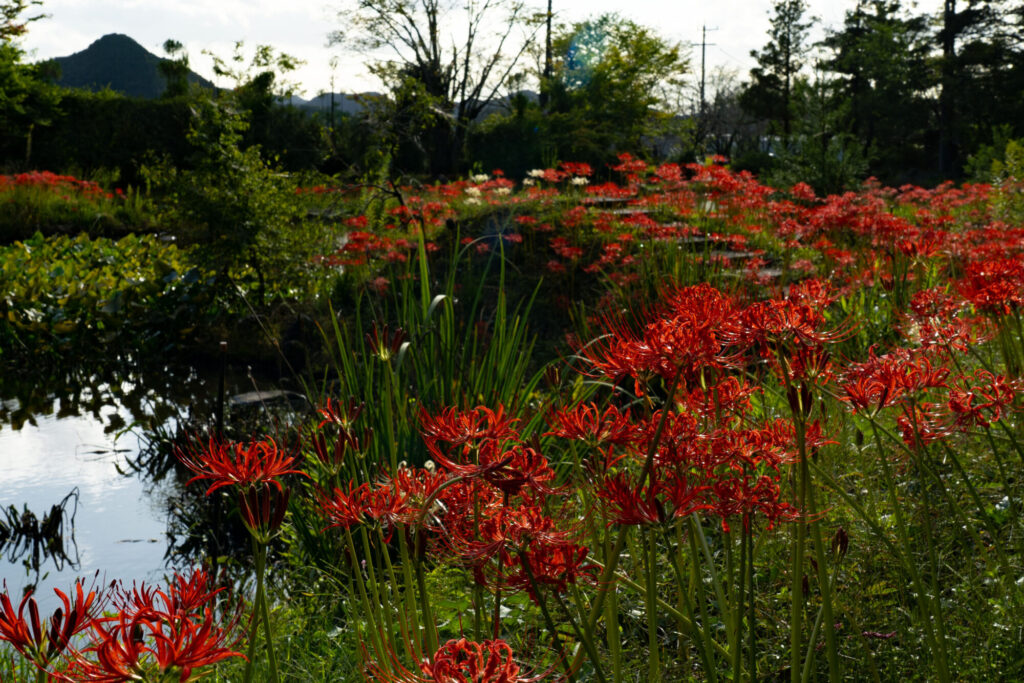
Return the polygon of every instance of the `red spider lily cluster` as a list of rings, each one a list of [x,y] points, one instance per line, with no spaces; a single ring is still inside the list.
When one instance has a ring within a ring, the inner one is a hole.
[[[539,680],[544,676],[529,677],[521,674],[521,667],[514,661],[511,647],[502,640],[492,640],[479,643],[462,639],[446,641],[433,655],[420,663],[419,673],[411,672],[396,662],[394,670],[387,670],[371,663],[368,670],[374,680],[385,681],[392,683],[463,683],[468,680],[477,683],[528,683]]]
[[[107,193],[96,183],[66,175],[61,175],[46,171],[33,171],[11,175],[0,175],[0,194],[20,188],[36,188],[64,196],[77,196],[85,198],[103,198],[110,199],[114,198],[115,194]],[[120,195],[122,191],[118,190],[116,194]]]
[[[483,585],[495,590],[526,591],[535,597],[535,586],[544,585],[563,591],[568,584],[592,576],[593,566],[587,563],[587,549],[576,541],[574,529],[559,529],[555,519],[545,512],[545,499],[559,493],[553,486],[554,473],[545,457],[533,447],[523,442],[516,428],[517,420],[509,418],[501,407],[496,411],[483,407],[468,411],[447,409],[435,416],[424,412],[420,417],[424,439],[436,465],[432,468],[402,468],[379,484],[351,482],[346,489],[337,488],[320,502],[329,526],[347,528],[358,524],[375,523],[385,529],[389,537],[395,528],[415,529],[421,534],[429,534],[429,548],[459,559]]]
[[[82,580],[77,581],[72,597],[55,590],[62,603],[43,626],[34,596],[27,594],[15,612],[6,589],[0,597],[0,640],[8,642],[40,671],[49,674],[49,680],[118,683],[140,680],[166,680],[170,677],[183,682],[195,680],[202,675],[199,669],[229,658],[243,656],[233,649],[237,643],[236,627],[240,613],[236,612],[225,619],[216,617],[218,595],[225,589],[214,588],[206,570],[196,570],[186,574],[175,574],[166,587],[112,585],[106,592],[84,589]]]
[[[753,557],[765,543],[792,548],[789,595],[800,657],[820,648],[798,637],[834,631],[842,619],[825,613],[830,585],[846,578],[829,563],[852,553],[848,525],[813,535],[835,504],[866,495],[844,481],[829,491],[810,473],[829,463],[835,441],[871,430],[883,469],[899,454],[901,474],[924,478],[984,439],[995,449],[1013,441],[1024,371],[1024,229],[1000,222],[989,208],[992,187],[883,188],[869,182],[861,191],[819,198],[805,183],[781,192],[716,163],[651,165],[624,154],[607,170],[619,181],[599,183],[588,165],[567,163],[532,173],[524,189],[498,174],[424,188],[398,188],[406,201],[390,209],[378,235],[363,214],[345,219],[346,241],[324,264],[405,268],[376,285],[384,296],[392,279],[417,277],[409,264],[443,223],[480,204],[501,208],[508,224],[482,238],[464,237],[482,251],[502,238],[510,255],[532,251],[568,302],[578,281],[615,285],[571,340],[572,360],[551,370],[552,394],[484,406],[476,393],[459,406],[428,405],[407,373],[426,331],[374,323],[364,338],[375,373],[397,383],[366,402],[326,400],[302,444],[285,447],[270,439],[229,442],[212,439],[179,450],[179,458],[209,493],[231,488],[244,524],[265,550],[297,505],[315,521],[306,531],[345,545],[336,559],[364,605],[359,634],[379,639],[364,650],[366,675],[384,681],[528,681],[501,635],[514,627],[502,614],[514,593],[531,610],[575,621],[547,636],[524,635],[570,676],[579,673],[579,655],[565,655],[561,644],[626,633],[602,607],[645,575],[651,652],[666,626],[657,611],[673,571],[680,577],[673,616],[685,637],[730,638],[720,649],[741,654],[743,625],[760,639],[756,616],[775,596],[755,596],[755,587],[773,581]],[[207,605],[218,591],[182,578],[165,591],[141,588],[116,594],[117,617],[99,617],[82,587],[46,625],[30,602],[2,602],[0,634],[42,669],[69,650],[75,635],[93,639],[70,668],[87,680],[118,680],[147,666],[191,676],[192,670],[233,655],[232,624],[218,628]],[[448,620],[446,636],[466,632],[471,615],[480,643],[457,637],[439,646],[429,604],[428,570],[451,566],[474,594],[474,610]],[[929,484],[947,500],[976,498],[987,527],[974,541],[985,549],[998,531],[974,484],[954,492],[949,466]],[[719,276],[715,284],[669,284],[655,266],[666,253],[700,268],[688,273]],[[383,466],[397,450],[396,415],[421,436],[401,466]],[[903,522],[869,519],[857,532],[882,534],[882,547],[893,548],[888,529]],[[658,300],[639,303],[626,285],[651,281]],[[916,549],[894,552],[899,569],[912,575],[919,559]],[[568,365],[583,364],[575,385],[561,381]],[[858,508],[869,514],[887,504],[880,495]],[[925,499],[915,524],[937,519]],[[890,632],[857,629],[866,638],[888,640]],[[724,575],[736,585],[705,589]],[[386,647],[402,640],[409,645],[401,655]],[[891,485],[892,501],[913,495]],[[484,604],[491,607],[493,629],[486,629]],[[386,585],[416,574],[415,585]],[[823,610],[814,626],[812,602]],[[915,585],[921,605],[930,598]]]

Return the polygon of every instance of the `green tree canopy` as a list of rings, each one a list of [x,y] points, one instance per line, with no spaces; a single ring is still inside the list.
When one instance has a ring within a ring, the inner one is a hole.
[[[741,105],[753,115],[772,121],[777,127],[784,140],[788,140],[792,127],[792,98],[795,81],[801,69],[810,46],[807,41],[809,30],[815,20],[806,18],[806,3],[802,0],[776,0],[773,5],[768,43],[759,51],[752,51],[750,55],[757,60],[758,66],[750,71],[751,81],[741,97]]]
[[[922,16],[906,16],[897,0],[860,0],[853,10],[847,11],[842,29],[830,32],[821,44],[829,53],[820,66],[835,77],[831,84],[833,107],[841,121],[844,131],[857,137],[872,159],[871,173],[887,179],[908,180],[905,176],[909,161],[916,166],[927,165],[925,139],[935,120],[929,94],[936,84],[930,55],[929,34],[926,18]]]
[[[666,40],[654,30],[611,13],[597,18],[574,24],[555,38],[553,46],[554,60],[552,81],[547,89],[550,93],[549,109],[551,114],[566,119],[565,133],[571,132],[573,137],[562,140],[560,154],[564,158],[590,158],[620,151],[636,151],[642,147],[642,137],[665,130],[656,123],[671,117],[664,111],[672,93],[682,87],[682,78],[689,65],[680,45]]]

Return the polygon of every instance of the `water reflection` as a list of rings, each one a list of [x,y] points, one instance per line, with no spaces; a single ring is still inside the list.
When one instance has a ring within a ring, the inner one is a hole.
[[[76,553],[64,552],[67,559],[56,553],[40,557],[38,572],[18,561],[0,563],[0,576],[7,584],[12,595],[34,586],[39,594],[42,608],[51,608],[43,601],[55,599],[51,588],[67,589],[78,576],[98,572],[105,581],[116,579],[159,579],[164,572],[165,520],[159,500],[166,495],[163,489],[145,486],[140,480],[120,475],[116,468],[117,460],[135,450],[136,440],[129,435],[118,440],[105,430],[115,409],[105,409],[98,420],[91,414],[58,418],[54,415],[39,416],[21,429],[0,431],[0,465],[3,481],[0,505],[22,511],[52,510],[56,501],[63,501],[70,491],[77,491],[74,508],[66,508],[62,519],[64,539],[73,537]]]
[[[55,608],[53,588],[67,589],[77,577],[98,573],[101,584],[114,580],[159,582],[169,569],[184,568],[206,561],[240,570],[249,551],[248,537],[238,518],[235,502],[225,495],[203,496],[204,487],[188,487],[173,454],[176,443],[211,431],[221,381],[219,361],[204,368],[163,366],[144,368],[130,358],[114,358],[83,367],[51,367],[28,376],[5,367],[0,376],[0,539],[0,574],[12,596],[34,586],[42,609]],[[239,439],[266,432],[295,418],[296,410],[286,402],[278,411],[268,398],[289,393],[271,390],[280,384],[255,381],[246,367],[232,374],[229,367],[225,381],[227,398],[264,388],[255,404],[227,400],[226,436]]]
[[[79,491],[77,486],[40,518],[25,505],[21,510],[11,504],[0,511],[0,556],[9,563],[20,563],[34,578],[30,585],[34,586],[38,582],[41,568],[46,560],[51,560],[57,571],[62,571],[65,566],[77,571],[80,567],[77,544],[74,533],[74,523],[79,501]]]

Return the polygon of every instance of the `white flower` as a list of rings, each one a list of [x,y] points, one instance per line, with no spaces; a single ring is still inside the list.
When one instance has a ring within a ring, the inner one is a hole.
[[[465,187],[465,193],[472,197],[478,197],[482,194],[480,189],[476,187]]]
[[[470,177],[471,182],[478,183],[483,183],[489,181],[489,176],[486,174],[477,174]]]
[[[574,177],[570,180],[570,184],[574,186],[584,186],[589,184],[589,180],[585,177]]]
[[[469,198],[465,200],[465,205],[478,205],[482,203],[482,202],[479,198],[473,197]]]
[[[545,173],[545,169],[533,169],[527,172],[527,176],[531,178],[542,178]]]
[[[532,186],[536,185],[536,181],[531,178],[527,178],[522,181],[523,186],[529,187]]]
[[[511,189],[507,187],[499,187],[493,191],[495,195],[501,196],[510,195]]]

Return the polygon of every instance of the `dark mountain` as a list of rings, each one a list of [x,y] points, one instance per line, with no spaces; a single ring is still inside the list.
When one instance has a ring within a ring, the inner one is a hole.
[[[97,40],[84,50],[66,57],[54,59],[60,65],[61,75],[58,84],[65,87],[86,89],[96,91],[106,88],[131,96],[150,98],[158,97],[165,91],[165,80],[158,67],[162,59],[148,51],[130,37],[119,34],[108,34]],[[215,87],[211,82],[190,71],[188,81],[210,88]]]
[[[335,114],[339,117],[343,115],[355,115],[364,111],[367,106],[366,98],[380,97],[379,93],[373,92],[355,94],[333,93]],[[311,112],[315,112],[325,117],[330,116],[332,93],[322,93],[309,100],[295,97],[290,100],[284,100],[284,102]]]

